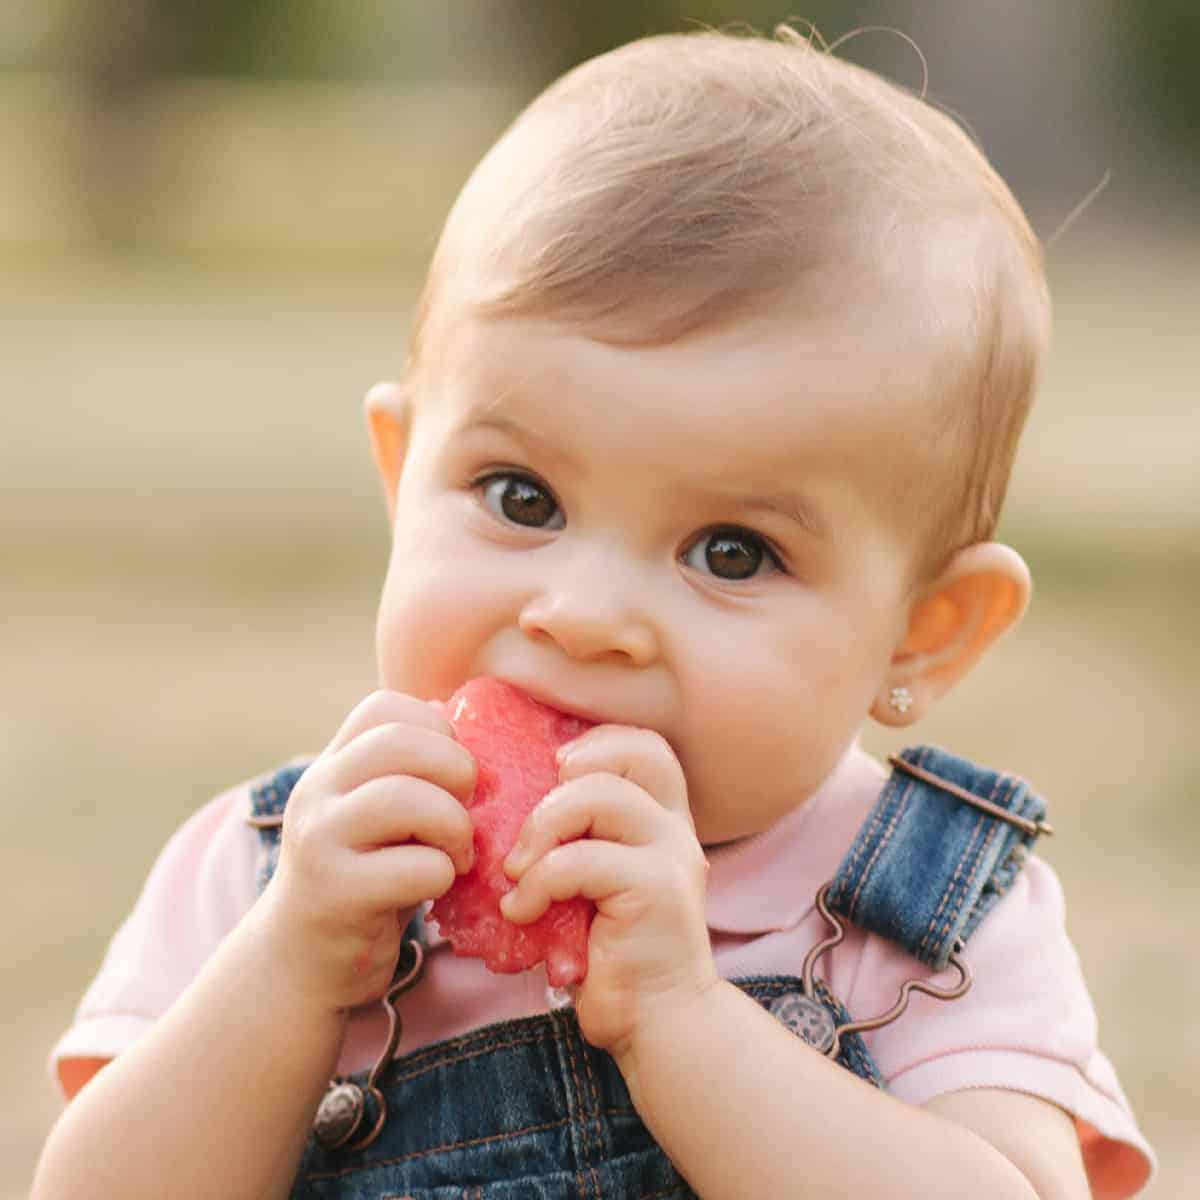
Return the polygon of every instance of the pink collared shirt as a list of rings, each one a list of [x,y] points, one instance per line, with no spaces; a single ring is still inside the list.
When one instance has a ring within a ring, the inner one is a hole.
[[[1154,1162],[1110,1063],[1098,1048],[1096,1018],[1065,926],[1062,891],[1050,866],[1033,856],[1010,891],[981,924],[967,948],[976,983],[965,997],[948,1003],[917,994],[900,1020],[863,1036],[892,1094],[915,1105],[963,1088],[998,1087],[1037,1095],[1074,1114],[1093,1193],[1099,1200],[1133,1195],[1148,1181]],[[256,899],[257,832],[247,824],[250,785],[244,784],[217,797],[182,826],[163,849],[130,916],[117,932],[71,1026],[52,1050],[52,1069],[71,1059],[111,1059],[132,1044],[168,1009]],[[710,850],[707,919],[718,969],[725,978],[762,974],[799,974],[806,953],[828,930],[813,901],[820,886],[829,879],[882,786],[886,773],[876,761],[854,747],[814,798],[763,834]],[[494,1021],[543,1013],[550,1002],[542,969],[504,977],[486,972],[479,960],[455,957],[432,926],[421,984],[400,998],[404,1053]],[[850,927],[844,942],[822,958],[817,971],[856,1019],[890,1009],[904,980],[927,972],[893,944]],[[353,1014],[337,1069],[343,1073],[370,1067],[386,1038],[383,1008],[374,1004]]]

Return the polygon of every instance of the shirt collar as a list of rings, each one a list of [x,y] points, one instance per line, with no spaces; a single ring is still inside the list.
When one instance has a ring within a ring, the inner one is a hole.
[[[710,866],[706,903],[706,917],[709,930],[735,934],[760,934],[794,927],[815,907],[815,894],[832,876],[886,780],[886,770],[855,742],[811,798],[764,832],[707,850]]]

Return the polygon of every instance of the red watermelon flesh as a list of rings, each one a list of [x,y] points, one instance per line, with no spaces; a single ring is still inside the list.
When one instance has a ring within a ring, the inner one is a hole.
[[[457,955],[482,958],[486,967],[496,973],[515,973],[545,962],[548,982],[557,988],[580,982],[587,972],[587,936],[596,905],[581,897],[553,902],[541,918],[525,926],[510,922],[500,913],[499,898],[515,886],[501,869],[528,814],[558,782],[557,748],[591,728],[591,723],[539,703],[514,686],[490,677],[468,680],[444,706],[459,741],[469,749],[478,763],[477,783],[468,808],[474,827],[475,863],[470,871],[457,877],[451,888],[433,903],[427,919],[435,921]]]

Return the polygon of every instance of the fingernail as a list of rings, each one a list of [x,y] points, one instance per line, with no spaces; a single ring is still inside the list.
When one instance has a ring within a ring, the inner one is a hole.
[[[514,901],[515,892],[510,891],[502,895],[499,901],[499,905],[502,915],[508,918],[511,907]]]

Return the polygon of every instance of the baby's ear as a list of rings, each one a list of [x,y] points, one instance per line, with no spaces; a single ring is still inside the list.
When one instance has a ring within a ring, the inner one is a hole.
[[[914,722],[976,664],[988,647],[1022,618],[1031,594],[1031,577],[1027,566],[1015,549],[996,543],[978,543],[958,552],[939,576],[924,589],[910,611],[907,633],[894,653],[886,679],[870,710],[873,717],[885,725],[904,726]]]
[[[404,385],[394,382],[381,382],[373,386],[367,393],[364,401],[373,455],[385,490],[389,518],[394,518],[398,483],[407,451],[411,424],[411,399]]]

